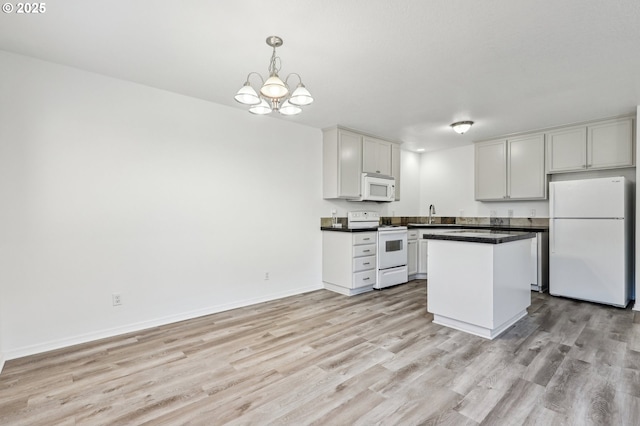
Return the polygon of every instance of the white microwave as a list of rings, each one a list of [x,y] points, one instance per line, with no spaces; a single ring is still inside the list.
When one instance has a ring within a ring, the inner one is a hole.
[[[395,200],[395,177],[372,173],[362,173],[362,178],[361,197],[356,201],[367,201],[390,202]]]

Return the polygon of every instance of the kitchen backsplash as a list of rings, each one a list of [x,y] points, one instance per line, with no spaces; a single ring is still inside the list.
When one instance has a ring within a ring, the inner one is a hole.
[[[433,217],[433,223],[438,224],[482,225],[507,226],[548,226],[549,222],[548,218],[519,218],[497,217]],[[414,223],[425,224],[429,223],[429,216],[423,216],[421,217],[381,217],[380,223],[384,225],[406,225],[410,223]],[[321,227],[332,227],[332,217],[323,217],[321,220]],[[347,217],[338,217],[337,222],[342,224],[343,229],[347,227]]]

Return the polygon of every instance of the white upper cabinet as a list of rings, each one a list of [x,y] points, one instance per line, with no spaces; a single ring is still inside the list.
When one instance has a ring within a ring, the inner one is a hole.
[[[587,127],[587,168],[612,168],[633,166],[633,120],[629,118],[622,120],[612,120],[593,125]]]
[[[507,165],[506,161],[507,149],[506,140],[492,141],[475,144],[475,200],[502,200],[506,198],[507,192],[506,178],[507,176]]]
[[[634,162],[633,128],[634,122],[633,117],[605,121],[547,132],[546,136],[548,173],[553,173],[627,167],[633,166]]]
[[[475,199],[483,201],[497,201],[546,199],[546,179],[544,161],[544,134],[533,134],[510,139],[483,142],[475,144]]]
[[[547,158],[548,172],[557,172],[581,170],[586,169],[586,126],[583,127],[569,128],[548,132],[546,135]]]
[[[363,172],[368,173],[375,173],[387,175],[391,175],[392,151],[392,144],[389,142],[365,136],[363,138]]]
[[[336,126],[323,130],[323,199],[334,199],[338,198],[349,199],[359,198],[361,194],[361,181],[363,172],[394,176],[396,180],[396,201],[400,200],[400,145]]]
[[[338,128],[332,128],[324,131],[323,150],[323,196],[325,199],[340,198],[358,198],[361,194],[362,148],[362,136],[353,132]]]
[[[398,201],[400,200],[400,190],[401,186],[400,184],[401,154],[401,150],[399,144],[392,144],[391,160],[391,174],[395,179],[395,200]]]
[[[535,134],[507,140],[507,167],[508,185],[507,192],[508,198],[513,200],[536,199],[546,199],[546,178],[544,161],[545,159],[545,143],[543,134]]]

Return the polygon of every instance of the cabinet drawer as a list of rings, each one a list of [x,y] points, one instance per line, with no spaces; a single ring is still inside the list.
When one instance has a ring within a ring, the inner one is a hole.
[[[376,270],[375,269],[371,270],[359,272],[353,274],[353,288],[355,288],[374,285],[376,282]]]
[[[353,271],[356,272],[372,269],[376,268],[376,256],[357,257],[353,259]]]
[[[407,236],[408,240],[416,240],[418,237],[418,230],[408,230]]]
[[[367,244],[369,245],[364,245],[354,246],[353,249],[353,257],[358,257],[375,255],[376,253],[376,244]]]
[[[354,234],[353,244],[356,245],[371,244],[375,244],[377,241],[377,233],[372,233],[369,232],[365,233],[358,233]]]

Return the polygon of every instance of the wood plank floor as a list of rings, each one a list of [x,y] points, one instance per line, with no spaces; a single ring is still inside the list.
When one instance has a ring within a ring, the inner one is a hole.
[[[532,293],[529,315],[493,342],[434,324],[426,308],[426,281],[414,281],[407,284],[350,298],[323,290],[7,362],[0,376],[0,425],[183,425],[253,424],[324,425],[421,424],[474,425],[638,425],[640,421],[640,313]]]

